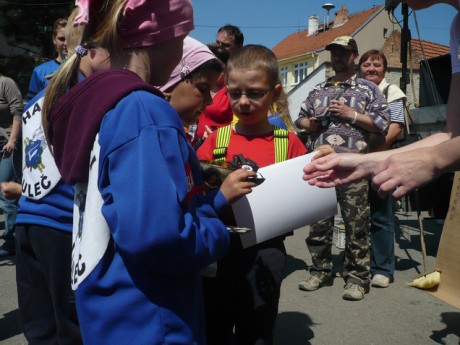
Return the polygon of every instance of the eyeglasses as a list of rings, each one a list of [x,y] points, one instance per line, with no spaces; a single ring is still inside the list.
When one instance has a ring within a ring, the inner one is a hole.
[[[255,90],[257,89],[245,91],[244,92],[240,90],[227,89],[227,93],[229,94],[229,98],[233,101],[237,101],[242,97],[240,96],[245,95],[249,100],[253,100],[254,101],[259,100],[265,96],[269,91],[270,90]]]

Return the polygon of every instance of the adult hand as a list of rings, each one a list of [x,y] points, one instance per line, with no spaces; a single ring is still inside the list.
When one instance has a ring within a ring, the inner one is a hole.
[[[317,159],[321,157],[327,156],[327,155],[335,153],[335,151],[331,145],[321,145],[316,148],[315,148],[314,152],[315,154],[312,159],[313,160]]]
[[[3,147],[3,158],[9,157],[14,151],[15,143],[8,141]]]
[[[253,182],[248,181],[248,177],[255,177],[258,175],[253,171],[242,169],[238,169],[227,176],[221,186],[220,190],[229,204],[233,203],[243,196],[252,192],[252,188],[257,185]]]
[[[301,129],[304,129],[309,132],[315,132],[319,130],[320,126],[320,124],[315,122],[316,118],[315,117],[307,118],[305,117],[300,120],[299,125]]]
[[[304,174],[303,179],[307,181],[310,185],[314,185],[323,188],[328,188],[351,183],[369,177],[377,163],[378,162],[374,160],[368,155],[349,153],[334,153],[314,160],[306,166],[304,168]]]
[[[372,187],[377,190],[380,197],[384,197],[390,194],[396,199],[399,199],[414,189],[432,180],[440,175],[433,163],[433,150],[430,146],[426,148],[418,149],[392,155],[388,158],[376,166],[372,182]]]
[[[330,104],[328,109],[331,111],[332,115],[344,121],[352,122],[354,119],[354,109],[349,107],[339,100],[332,100]]]

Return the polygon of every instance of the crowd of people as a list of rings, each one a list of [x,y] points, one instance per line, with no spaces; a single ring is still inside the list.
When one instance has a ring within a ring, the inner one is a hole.
[[[358,42],[350,36],[337,37],[326,46],[335,75],[316,86],[305,97],[296,121],[291,121],[275,55],[263,45],[245,44],[242,31],[232,24],[219,28],[215,42],[206,45],[189,36],[194,26],[191,0],[172,0],[157,2],[130,0],[105,0],[96,2],[79,0],[67,19],[56,19],[53,32],[56,58],[34,68],[25,106],[15,81],[0,74],[0,133],[3,154],[0,161],[0,206],[5,214],[4,244],[0,248],[0,256],[16,255],[16,272],[19,312],[24,334],[30,344],[268,344],[274,344],[274,330],[287,255],[283,235],[244,249],[238,234],[228,229],[236,224],[230,205],[257,188],[257,169],[316,151],[314,158],[299,174],[318,187],[334,187],[345,227],[346,241],[343,269],[344,287],[343,300],[362,301],[370,287],[386,288],[394,281],[395,200],[425,181],[460,165],[456,148],[459,123],[453,115],[460,106],[453,94],[458,87],[460,23],[455,18],[452,33],[453,76],[448,108],[448,130],[405,148],[390,149],[404,130],[406,97],[399,87],[386,81],[387,59],[378,49],[359,54]],[[312,258],[307,277],[298,284],[301,290],[312,292],[332,282],[332,239],[334,217],[311,225],[306,244]],[[246,167],[242,169],[231,167],[212,189],[204,179],[200,161],[227,167],[236,159]],[[407,174],[415,165],[424,175],[409,182]],[[430,5],[420,0],[405,1],[416,10]],[[449,150],[441,159],[429,159],[439,150]],[[309,134],[307,142],[300,141],[299,129]],[[458,9],[458,0],[442,0]]]

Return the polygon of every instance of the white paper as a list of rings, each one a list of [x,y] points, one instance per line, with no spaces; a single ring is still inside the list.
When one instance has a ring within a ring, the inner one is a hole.
[[[241,199],[232,206],[236,221],[238,226],[253,229],[253,231],[240,235],[244,249],[251,246],[321,220],[329,218],[335,215],[337,211],[337,204],[335,188],[320,188],[310,185],[302,179],[304,166],[310,162],[315,153],[312,153],[262,168],[257,171],[266,179],[261,185],[254,187],[252,192]]]

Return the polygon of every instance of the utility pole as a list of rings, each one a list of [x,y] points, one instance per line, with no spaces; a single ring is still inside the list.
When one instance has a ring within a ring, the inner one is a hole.
[[[402,7],[403,25],[401,35],[401,48],[400,61],[402,65],[401,75],[400,82],[400,88],[405,94],[407,89],[408,79],[407,66],[408,50],[408,46],[411,39],[411,34],[408,25],[408,5],[404,3],[401,5]]]

